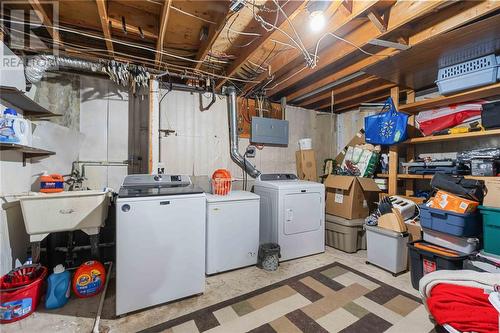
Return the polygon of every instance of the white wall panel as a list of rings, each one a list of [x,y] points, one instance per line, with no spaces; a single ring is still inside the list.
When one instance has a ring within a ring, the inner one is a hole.
[[[166,172],[203,176],[210,176],[215,169],[222,168],[229,169],[234,177],[241,178],[243,174],[242,170],[229,158],[229,136],[227,106],[226,98],[218,96],[214,105],[207,111],[199,111],[199,95],[185,92],[170,92],[163,100],[161,107],[161,128],[176,130],[175,134],[170,135],[161,139],[161,162],[166,166]],[[304,109],[288,106],[286,112],[286,118],[289,122],[289,147],[271,147],[265,146],[263,150],[258,150],[256,158],[250,160],[262,173],[283,172],[296,173],[295,158],[295,152],[298,148],[298,139],[305,137],[313,137],[313,146],[318,152],[318,162],[330,156],[331,145],[334,139],[331,134],[331,118]],[[244,152],[249,143],[249,139],[239,139],[240,153]],[[210,100],[207,95],[202,104],[207,105]]]

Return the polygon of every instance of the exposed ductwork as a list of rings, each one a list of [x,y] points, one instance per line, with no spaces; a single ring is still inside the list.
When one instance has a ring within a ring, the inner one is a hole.
[[[251,177],[256,178],[262,173],[254,167],[246,158],[239,153],[239,137],[238,133],[237,110],[237,104],[236,91],[234,87],[227,87],[228,103],[229,122],[230,138],[229,137],[230,144],[230,155],[233,161],[239,166],[247,172]]]
[[[45,72],[57,70],[60,68],[64,68],[85,71],[96,72],[103,66],[98,63],[90,61],[73,58],[50,55],[38,55],[28,59],[25,69],[25,75],[28,81],[32,83],[37,83],[44,77]]]

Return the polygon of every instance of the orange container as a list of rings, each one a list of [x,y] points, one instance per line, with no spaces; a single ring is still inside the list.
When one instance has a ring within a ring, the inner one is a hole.
[[[225,169],[218,169],[213,173],[212,178],[212,193],[216,195],[228,195],[231,189],[231,175],[229,171]]]
[[[99,293],[104,287],[105,282],[106,278],[106,273],[104,265],[98,261],[92,260],[84,263],[77,269],[73,277],[73,291],[76,296],[82,298],[90,297],[95,295]]]
[[[436,194],[434,198],[431,199],[429,207],[434,208],[445,210],[462,214],[475,212],[479,204],[478,202],[462,198],[453,194],[443,191],[439,190]]]
[[[58,174],[52,174],[50,175],[44,175],[40,176],[40,192],[47,193],[53,193],[60,192],[64,191],[64,179],[62,175]]]

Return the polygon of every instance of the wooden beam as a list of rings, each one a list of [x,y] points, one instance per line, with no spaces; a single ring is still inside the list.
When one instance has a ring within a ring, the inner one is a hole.
[[[350,13],[352,13],[353,7],[353,1],[351,0],[343,0],[342,3],[342,4],[346,10]]]
[[[96,2],[103,32],[103,34],[106,40],[105,41],[108,52],[113,58],[114,56],[114,51],[111,33],[109,25],[108,15],[107,12],[106,1],[104,0],[96,0]]]
[[[262,27],[256,32],[262,36],[249,47],[244,48],[235,60],[226,70],[226,76],[229,77],[233,76],[248,60],[254,56],[265,43],[271,39],[271,37],[275,31],[267,31]],[[288,1],[280,0],[279,4],[283,6],[284,5],[283,9],[286,13],[290,21],[293,20],[298,13],[303,10],[305,6],[305,2],[301,0],[297,1]],[[285,15],[280,15],[277,25],[280,29],[284,29],[288,22],[284,16]],[[273,13],[263,13],[262,15],[267,22],[272,21]],[[220,89],[227,81],[227,79],[220,79],[216,85],[216,89]]]
[[[48,31],[55,44],[59,44],[61,41],[60,35],[58,30],[54,27],[52,19],[48,16],[48,14],[44,8],[43,7],[39,0],[29,0],[29,2],[33,9],[34,9],[37,16]]]
[[[465,2],[458,4],[448,11],[441,12],[431,16],[419,25],[425,28],[412,33],[406,39],[408,45],[414,46],[441,34],[454,29],[459,26],[478,19],[496,10],[500,9],[500,1],[490,0],[482,2]],[[398,50],[383,50],[378,52],[373,56],[369,56],[357,62],[347,66],[335,72],[320,79],[316,79],[313,83],[305,85],[292,93],[287,95],[287,99],[292,100],[348,76],[365,69],[366,68],[388,58],[383,55],[391,56],[401,52]]]
[[[341,98],[335,98],[335,104],[341,104],[354,99],[361,98],[364,96],[373,94],[379,92],[383,91],[387,91],[396,85],[390,81],[385,83],[381,83],[377,85],[371,87],[367,87],[367,89],[363,89],[359,94],[349,94]],[[323,104],[319,105],[316,109],[322,109],[330,106],[332,101],[325,99]]]
[[[216,20],[217,24],[215,25],[211,24],[208,29],[208,36],[201,44],[199,48],[196,56],[196,60],[203,61],[209,52],[213,44],[217,39],[223,30],[226,24],[227,20],[231,14],[229,11],[229,6],[225,11],[219,14]],[[195,69],[200,69],[203,63],[199,62],[195,64]]]
[[[160,28],[158,36],[155,59],[155,65],[158,69],[161,65],[162,57],[162,53],[164,44],[164,40],[166,36],[168,21],[169,21],[170,11],[172,3],[172,0],[165,0],[160,18]]]
[[[408,179],[404,181],[405,187],[405,196],[414,196],[414,187],[415,183],[413,179]],[[410,161],[415,159],[416,154],[414,145],[409,145],[405,148],[407,149],[406,160]],[[415,115],[411,115],[408,121],[408,126],[409,136],[412,137],[414,136],[412,132],[415,127]],[[406,104],[413,103],[415,102],[415,90],[408,90],[406,93]]]
[[[387,22],[380,16],[376,10],[372,10],[368,12],[367,16],[369,19],[381,33],[385,33],[387,30]]]
[[[118,19],[112,17],[108,17],[108,21],[110,22],[111,26],[111,28],[122,31],[123,29],[122,21]],[[148,39],[152,39],[156,40],[158,38],[158,34],[152,31],[145,29],[145,27],[140,27],[144,36],[144,38]],[[127,32],[127,33],[131,33],[140,36],[140,31],[138,26],[133,25],[126,23],[125,25]]]
[[[338,41],[334,42],[332,46],[319,53],[319,59],[324,59],[319,61],[315,68],[308,68],[297,74],[295,70],[283,74],[277,81],[283,83],[274,87],[268,91],[269,95],[274,95],[285,89],[302,81],[309,76],[317,73],[333,63],[343,58],[360,51],[350,43],[362,48],[370,41],[376,38],[380,38],[413,21],[443,5],[441,1],[399,1],[390,8],[389,23],[388,21],[387,30],[384,34],[375,29],[374,30],[371,22],[366,22],[354,30],[342,37],[351,42]]]
[[[349,80],[346,84],[321,93],[311,98],[306,99],[299,103],[296,104],[306,108],[313,104],[331,97],[332,90],[335,96],[339,94],[344,92],[349,91],[358,87],[363,86],[369,83],[374,82],[380,80],[377,78],[372,76],[359,78],[350,83]]]
[[[341,1],[335,1],[331,6],[336,6],[332,15],[328,20],[328,25],[325,30],[334,33],[344,33],[352,27],[356,23],[356,19],[366,14],[366,12],[373,8],[392,6],[396,1],[394,0],[378,0],[376,1],[354,1],[353,6],[352,13],[346,13],[346,10],[336,10],[343,5]],[[277,76],[278,72],[283,70],[303,67],[304,55],[298,50],[293,49],[282,52],[279,56],[274,57],[270,64],[273,71]],[[306,48],[310,49],[316,48],[317,38],[305,38],[303,41]],[[242,89],[245,93],[254,88],[257,84],[248,84]],[[267,78],[267,73],[260,74],[255,81],[261,82]]]
[[[388,191],[388,195],[396,195],[397,193],[398,180],[397,177],[399,165],[399,156],[398,145],[393,145],[389,147],[389,168]],[[391,96],[393,100],[395,107],[399,109],[399,95],[400,91],[398,86],[391,89]]]

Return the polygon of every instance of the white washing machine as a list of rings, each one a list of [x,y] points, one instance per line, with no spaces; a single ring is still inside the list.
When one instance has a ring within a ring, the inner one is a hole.
[[[232,191],[226,196],[207,194],[206,246],[206,274],[208,275],[248,266],[256,264],[259,244],[259,196],[253,193],[245,191]]]
[[[254,192],[260,196],[260,244],[272,242],[279,244],[281,248],[281,261],[287,260],[323,252],[325,251],[325,230],[324,225],[325,189],[324,184],[300,180],[294,174],[263,174],[258,177],[254,186]]]
[[[174,175],[130,175],[125,178],[116,202],[116,315],[119,315],[204,292],[205,284],[205,232],[206,198],[203,190],[191,184],[189,177]]]

